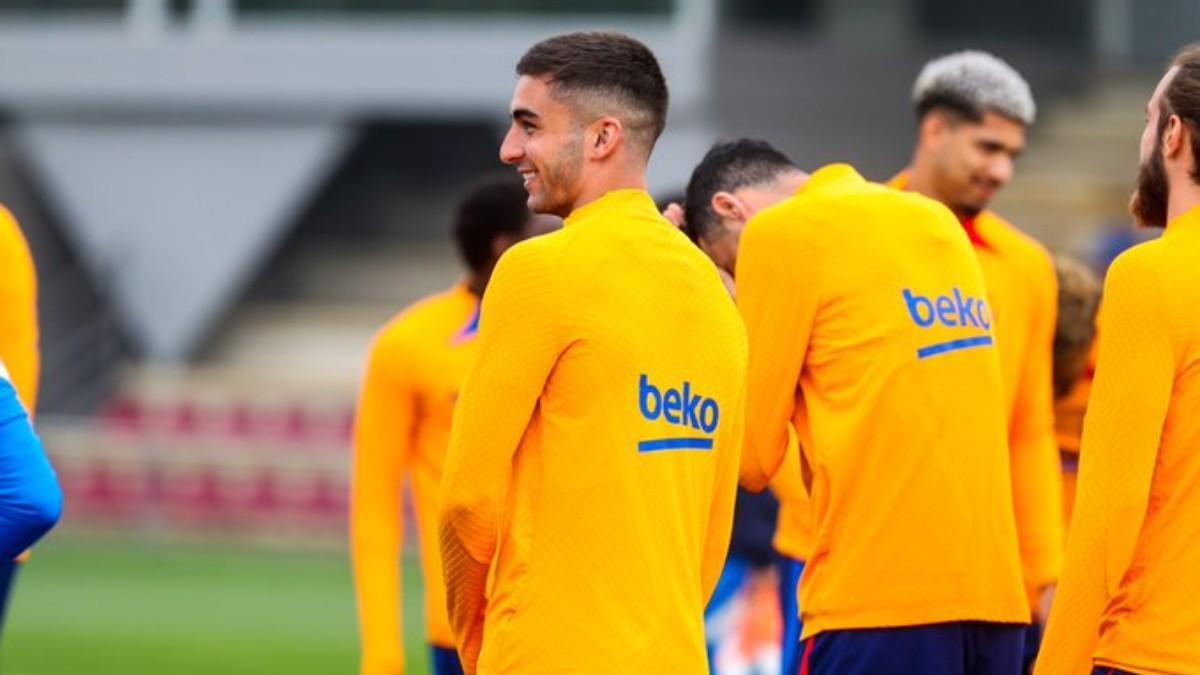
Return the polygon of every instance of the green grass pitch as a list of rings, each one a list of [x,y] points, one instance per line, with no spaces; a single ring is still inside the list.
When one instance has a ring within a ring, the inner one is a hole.
[[[291,675],[357,673],[356,623],[348,562],[345,554],[224,549],[211,546],[98,543],[54,538],[37,548],[32,561],[21,570],[11,602],[0,655],[0,671],[8,675],[182,675],[287,673]],[[419,571],[413,559],[405,561],[405,641],[408,672],[417,675],[427,672],[427,650],[423,637]]]

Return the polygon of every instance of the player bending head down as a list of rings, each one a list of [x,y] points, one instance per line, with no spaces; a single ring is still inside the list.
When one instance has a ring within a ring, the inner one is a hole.
[[[756,213],[793,195],[807,178],[785,155],[765,141],[749,139],[739,139],[734,141],[715,144],[694,169],[687,187],[684,206],[685,217],[684,232],[727,274],[733,277],[741,234],[746,224]]]

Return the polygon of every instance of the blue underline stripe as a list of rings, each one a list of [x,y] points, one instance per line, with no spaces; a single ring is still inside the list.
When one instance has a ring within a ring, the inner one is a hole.
[[[953,351],[985,346],[989,346],[993,344],[993,338],[987,335],[956,340],[932,345],[918,349],[917,354],[919,359],[923,359],[928,357]]]
[[[669,450],[711,450],[713,446],[713,438],[668,438],[662,439],[642,441],[638,443],[638,452],[642,453]]]

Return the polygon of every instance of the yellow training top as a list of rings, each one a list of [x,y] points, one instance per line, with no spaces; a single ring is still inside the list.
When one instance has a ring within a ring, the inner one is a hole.
[[[831,165],[815,173],[797,195],[757,215],[745,229],[737,263],[738,297],[750,344],[746,437],[741,480],[749,489],[760,489],[779,467],[788,443],[788,422],[793,423],[812,476],[811,495],[815,542],[802,579],[800,595],[805,638],[828,630],[919,625],[953,621],[1028,622],[1029,612],[1022,588],[1005,433],[1003,391],[982,275],[963,230],[945,206],[921,196],[869,183],[847,165]]]
[[[1062,462],[1063,518],[1064,528],[1069,528],[1076,492],[1078,459],[1084,421],[1093,381],[1096,361],[1098,354],[1099,339],[1098,334],[1089,353],[1087,367],[1069,392],[1055,402],[1055,415],[1056,437]]]
[[[1169,222],[1162,239],[1138,245],[1118,257],[1108,272],[1101,310],[1099,359],[1084,426],[1076,502],[1067,547],[1066,562],[1036,672],[1054,675],[1091,672],[1092,663],[1140,673],[1200,673],[1200,415],[1200,264],[1200,207]]]
[[[419,530],[421,560],[425,586],[425,619],[428,642],[441,647],[454,647],[448,620],[437,536],[438,494],[454,405],[460,384],[475,353],[478,300],[463,284],[423,300],[398,315],[377,334],[371,347],[355,423],[353,477],[351,496],[351,546],[362,646],[361,672],[365,675],[391,675],[403,672],[401,617],[400,552],[403,535],[402,491],[405,478],[410,480]]]
[[[1061,570],[1063,550],[1062,487],[1061,464],[1055,437],[1052,372],[1054,335],[1057,317],[1057,278],[1052,258],[1043,246],[991,211],[983,211],[976,217],[962,221],[982,270],[994,323],[993,330],[1005,388],[1009,450],[1011,454],[1012,494],[1026,590],[1031,608],[1037,607],[1040,588],[1057,581]],[[901,190],[907,186],[908,174],[903,172],[888,184]]]
[[[657,212],[652,199],[640,190],[613,191],[570,214],[563,230],[518,244],[503,256],[484,296],[478,358],[465,382],[457,407],[443,481],[441,531],[450,618],[465,669],[482,673],[699,673],[707,669],[702,613],[724,563],[731,528],[741,436],[746,350],[744,329],[712,262]]]
[[[777,552],[793,560],[806,561],[812,549],[814,534],[812,524],[811,505],[807,489],[804,484],[794,430],[789,427],[789,444],[780,468],[770,482],[770,487],[779,504],[776,528],[772,543]]]
[[[0,358],[6,365],[13,385],[21,401],[32,416],[36,407],[40,364],[37,317],[37,280],[33,260],[27,244],[15,219],[8,210],[0,206]]]

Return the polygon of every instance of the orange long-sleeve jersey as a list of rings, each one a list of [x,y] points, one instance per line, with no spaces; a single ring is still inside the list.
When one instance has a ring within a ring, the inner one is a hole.
[[[1055,438],[1052,372],[1053,364],[1053,343],[1057,317],[1057,279],[1052,258],[1042,245],[990,211],[983,211],[975,218],[963,223],[983,272],[989,304],[996,323],[993,328],[1005,389],[1009,448],[1011,455],[1012,494],[1026,590],[1031,609],[1037,606],[1040,589],[1057,581],[1061,571],[1063,550],[1062,489],[1061,464]],[[907,188],[908,174],[902,173],[888,184],[899,189]]]
[[[1023,595],[1005,436],[1003,392],[982,275],[963,231],[947,208],[922,196],[868,183],[849,166],[834,164],[815,173],[797,195],[756,215],[744,232],[737,264],[738,298],[749,340],[746,441],[741,476],[744,486],[759,490],[778,469],[788,445],[788,423],[794,424],[805,460],[812,471],[811,494],[815,542],[802,579],[799,599],[806,638],[828,630],[919,625],[953,621],[1028,622],[1030,613]]]
[[[744,329],[712,263],[656,210],[650,197],[640,190],[613,191],[571,213],[561,231],[515,245],[501,259],[483,300],[478,356],[459,397],[442,486],[442,545],[450,618],[465,669],[482,673],[632,673],[702,672],[707,668],[702,613],[723,565],[731,531],[741,433],[746,351]]]
[[[1055,401],[1055,417],[1056,439],[1059,448],[1062,465],[1063,520],[1064,528],[1069,527],[1076,493],[1078,458],[1082,437],[1083,423],[1092,386],[1099,344],[1097,339],[1088,357],[1088,367],[1076,382],[1068,394]]]
[[[353,443],[354,449],[351,500],[351,549],[361,636],[361,672],[365,675],[392,675],[402,673],[400,555],[403,536],[402,493],[406,478],[410,482],[419,531],[420,556],[425,584],[425,619],[428,642],[441,647],[453,647],[453,637],[446,614],[445,594],[437,535],[438,495],[454,405],[460,385],[475,354],[479,300],[463,284],[420,301],[397,316],[378,333],[372,344],[358,404]]]
[[[1085,420],[1076,503],[1067,545],[1066,562],[1036,672],[1055,675],[1090,672],[1094,664],[1143,673],[1200,673],[1200,459],[1200,266],[1200,207],[1171,221],[1161,239],[1134,247],[1117,258],[1107,276],[1101,312],[1098,366]]]
[[[781,466],[771,481],[770,486],[779,503],[776,530],[772,543],[777,552],[793,560],[806,561],[812,550],[814,536],[810,500],[803,478],[795,432],[789,428],[789,446],[785,453]]]
[[[37,303],[37,280],[33,260],[25,239],[15,219],[8,210],[0,206],[0,359],[6,364],[13,385],[26,408],[32,415],[37,402],[40,356],[38,344]]]

